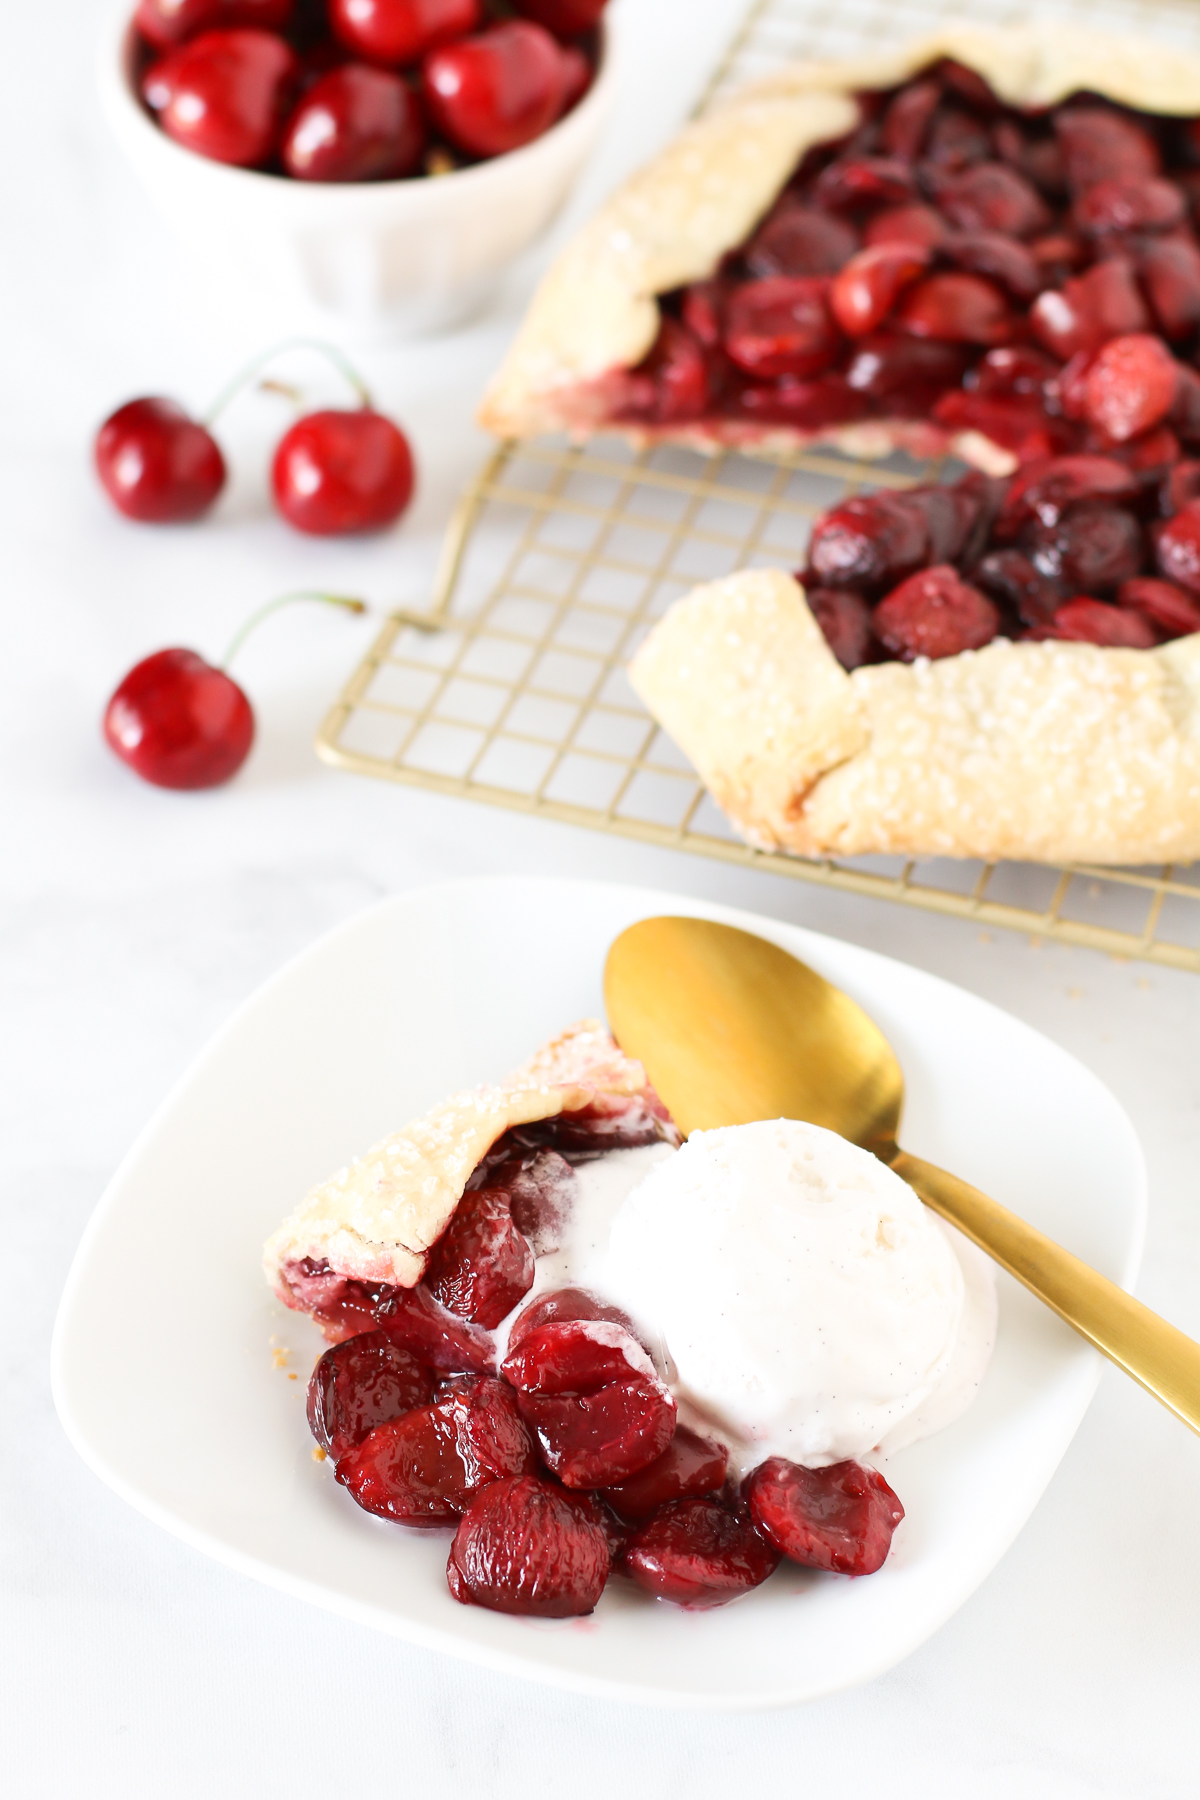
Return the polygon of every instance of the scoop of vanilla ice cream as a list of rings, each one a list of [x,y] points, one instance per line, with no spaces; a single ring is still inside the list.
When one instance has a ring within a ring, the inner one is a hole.
[[[876,1158],[827,1130],[799,1121],[777,1120],[694,1133],[681,1150],[657,1163],[624,1199],[612,1223],[607,1250],[589,1273],[590,1280],[660,1340],[672,1364],[681,1412],[746,1446],[745,1462],[776,1453],[814,1467],[863,1454],[935,1428],[972,1399],[995,1336],[994,1282],[973,1263],[974,1315],[966,1317],[967,1283],[951,1238],[908,1186]],[[953,1404],[933,1404],[949,1374]],[[968,1346],[969,1369],[954,1366],[960,1340]],[[904,1436],[904,1422],[924,1427]]]

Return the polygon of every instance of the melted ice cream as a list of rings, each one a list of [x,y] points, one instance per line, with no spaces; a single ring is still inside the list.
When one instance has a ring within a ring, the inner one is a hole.
[[[907,1185],[870,1154],[815,1126],[781,1120],[697,1133],[677,1152],[664,1143],[611,1153],[577,1168],[574,1198],[558,1251],[539,1259],[532,1297],[567,1285],[584,1286],[633,1315],[660,1356],[685,1418],[722,1436],[746,1467],[774,1453],[811,1466],[895,1450],[950,1423],[974,1398],[995,1342],[995,1276],[989,1260],[926,1209]]]

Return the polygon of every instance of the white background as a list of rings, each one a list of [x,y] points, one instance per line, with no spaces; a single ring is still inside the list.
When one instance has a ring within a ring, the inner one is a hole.
[[[148,1800],[324,1794],[476,1796],[873,1792],[918,1797],[1193,1795],[1200,1635],[1200,1443],[1112,1371],[1036,1516],[982,1590],[921,1652],[872,1687],[793,1713],[740,1718],[644,1713],[503,1681],[325,1617],[210,1565],[131,1513],[89,1475],[66,1445],[49,1400],[48,1346],[57,1297],[82,1227],[114,1165],[151,1110],[230,1009],[298,948],[379,894],[458,874],[492,871],[580,874],[684,889],[836,932],[955,979],[1051,1033],[1108,1081],[1131,1113],[1150,1160],[1152,1214],[1141,1296],[1200,1336],[1200,980],[1008,936],[337,774],[317,765],[308,742],[323,709],[374,627],[303,609],[270,622],[239,663],[262,727],[252,762],[229,790],[188,797],[143,788],[105,752],[97,731],[104,698],[131,661],[169,642],[217,655],[247,610],[299,580],[415,603],[424,595],[447,505],[481,454],[470,406],[518,317],[531,272],[517,272],[488,320],[452,342],[363,358],[382,403],[410,426],[425,474],[419,506],[399,531],[371,544],[305,544],[269,514],[262,471],[283,403],[248,398],[222,427],[236,477],[212,520],[187,530],[141,530],[109,511],[88,468],[94,424],[121,399],[166,391],[201,409],[233,368],[273,338],[240,296],[211,293],[143,199],[107,138],[93,99],[92,64],[100,10],[89,0],[12,4],[0,64],[0,280],[4,381],[0,420],[0,546],[5,624],[0,676],[3,1273],[0,1308],[6,1452],[0,1476],[0,1741],[6,1794]],[[738,9],[737,0],[621,0],[629,51],[621,112],[577,211],[670,130]],[[302,361],[288,367],[331,399],[337,386]]]

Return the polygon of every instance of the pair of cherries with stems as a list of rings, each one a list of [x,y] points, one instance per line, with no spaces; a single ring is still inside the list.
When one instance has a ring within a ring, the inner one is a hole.
[[[407,438],[396,423],[377,410],[361,377],[333,345],[303,338],[274,348],[253,360],[224,389],[202,420],[193,420],[174,400],[144,396],[125,403],[102,423],[94,443],[95,467],[105,491],[122,515],[145,524],[192,523],[209,512],[226,483],[226,462],[211,429],[219,415],[270,362],[288,350],[313,349],[327,358],[350,385],[359,400],[355,408],[325,408],[298,418],[278,443],[272,463],[271,485],[276,507],[288,524],[309,535],[329,536],[379,530],[395,522],[409,506],[415,482],[414,460]],[[277,391],[292,392],[278,383],[264,383]]]
[[[267,615],[293,600],[312,599],[357,613],[369,610],[361,599],[305,592],[281,596],[267,604],[239,631],[219,665],[212,665],[192,649],[164,648],[134,665],[110,698],[104,716],[104,736],[115,753],[145,781],[172,789],[208,788],[228,781],[244,763],[254,739],[254,713],[245,693],[228,672],[228,665],[250,631]],[[394,522],[406,508],[413,492],[414,464],[406,437],[392,421],[376,411],[361,379],[332,346],[314,344],[332,360],[355,389],[361,405],[355,410],[327,409],[301,417],[282,438],[272,464],[272,486],[279,511],[298,529],[317,536],[378,530]],[[208,427],[236,394],[278,351],[271,351],[240,374],[199,423],[172,401],[149,397],[127,403],[102,424],[95,445],[96,467],[105,488],[122,514],[142,522],[179,523],[201,518],[215,501],[227,478],[224,458]]]

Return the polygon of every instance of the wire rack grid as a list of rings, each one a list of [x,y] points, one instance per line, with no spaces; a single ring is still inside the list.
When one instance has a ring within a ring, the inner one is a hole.
[[[597,436],[580,445],[551,440],[500,445],[464,494],[448,532],[430,614],[393,614],[319,728],[317,752],[338,767],[712,857],[1031,935],[1200,972],[1200,868],[1123,870],[890,858],[810,859],[749,848],[737,838],[675,746],[654,724],[629,685],[624,668],[653,623],[689,587],[744,566],[800,566],[813,517],[841,497],[864,487],[907,487],[938,472],[901,456],[872,465],[817,451],[770,459],[726,452],[705,455],[672,447],[636,449],[617,436]],[[1006,22],[1028,16],[1028,7],[999,0],[898,0],[758,0],[710,84],[707,99],[793,55],[839,55],[930,29],[950,12]],[[1058,0],[1047,12],[1157,33],[1200,48],[1200,11],[1191,0],[1116,0],[1100,9],[1082,0]]]

